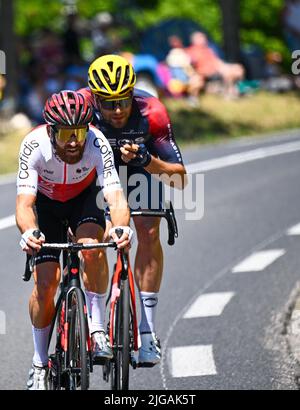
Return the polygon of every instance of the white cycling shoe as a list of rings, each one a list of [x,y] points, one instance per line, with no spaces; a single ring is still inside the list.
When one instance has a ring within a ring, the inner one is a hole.
[[[151,367],[159,363],[161,359],[161,348],[159,340],[154,332],[150,333],[140,333],[141,341],[141,346],[139,350],[138,363],[140,367]]]
[[[110,345],[108,336],[106,335],[104,331],[97,331],[92,334],[92,355],[94,363],[97,364],[97,363],[102,364],[102,360],[105,359],[112,359],[113,357],[113,353]]]
[[[30,370],[29,371],[29,377],[27,383],[27,390],[48,390],[48,366],[41,367],[35,366],[33,363],[32,366]]]

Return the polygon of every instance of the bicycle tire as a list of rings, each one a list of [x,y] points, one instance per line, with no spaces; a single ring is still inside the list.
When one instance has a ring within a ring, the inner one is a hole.
[[[70,390],[76,390],[79,386],[81,390],[87,390],[89,386],[89,373],[88,362],[87,339],[87,320],[84,308],[84,297],[81,290],[77,288],[74,288],[70,296],[71,303],[70,310],[69,332],[68,341],[68,359],[69,387]]]
[[[111,371],[112,372],[111,383],[112,390],[129,390],[129,373],[130,351],[130,295],[128,279],[122,281],[120,286],[121,292],[120,297],[115,306],[115,324],[114,322],[115,330],[114,335],[115,356]]]
[[[48,382],[48,386],[49,390],[61,390],[63,386],[63,357],[64,353],[63,348],[61,344],[61,336],[63,329],[62,316],[64,322],[64,317],[63,304],[62,297],[60,297],[57,303],[55,316],[52,323],[48,343],[48,351],[50,348],[52,338],[55,338],[55,350],[53,354],[49,354],[49,365]]]

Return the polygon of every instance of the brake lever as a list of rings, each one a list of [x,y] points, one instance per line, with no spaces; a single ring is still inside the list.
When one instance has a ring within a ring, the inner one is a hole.
[[[22,278],[24,282],[25,281],[29,281],[34,270],[35,264],[35,259],[36,253],[37,252],[33,251],[33,255],[27,255],[25,270],[25,271]],[[38,239],[41,235],[40,229],[39,231],[38,229],[33,231],[33,236]]]

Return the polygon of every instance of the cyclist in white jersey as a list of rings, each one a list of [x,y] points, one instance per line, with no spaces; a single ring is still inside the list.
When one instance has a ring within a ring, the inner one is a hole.
[[[27,385],[28,389],[47,390],[47,370],[48,358],[47,345],[51,322],[54,315],[54,298],[60,280],[59,255],[57,251],[41,250],[42,242],[61,242],[61,222],[67,220],[78,242],[95,243],[103,241],[105,226],[104,210],[100,207],[102,193],[110,209],[113,224],[113,228],[110,233],[113,240],[117,242],[119,249],[128,246],[132,236],[132,231],[129,226],[130,214],[115,167],[113,154],[110,145],[102,133],[94,127],[89,125],[93,116],[93,109],[85,98],[79,93],[67,90],[51,96],[46,103],[44,110],[45,125],[41,125],[29,133],[24,139],[20,148],[17,190],[16,223],[22,235],[20,244],[23,250],[30,254],[33,250],[38,251],[34,276],[34,287],[29,303],[34,345],[34,355]],[[90,250],[82,252],[84,260],[84,269],[83,278],[89,312],[91,317],[90,326],[92,337],[94,360],[105,357],[112,358],[112,352],[105,334],[105,305],[108,280],[107,269],[103,269],[104,250]],[[120,240],[115,234],[116,227],[122,227],[124,232]],[[43,233],[38,240],[32,234],[37,228]]]

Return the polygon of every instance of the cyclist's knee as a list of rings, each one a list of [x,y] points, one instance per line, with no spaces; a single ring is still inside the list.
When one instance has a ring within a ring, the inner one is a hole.
[[[139,244],[151,245],[151,244],[160,242],[160,231],[159,227],[160,221],[155,218],[151,218],[152,220],[147,222],[145,217],[143,221],[135,221],[136,230],[137,234],[137,237]]]
[[[106,256],[106,253],[104,249],[94,249],[90,250],[82,251],[82,254],[84,261],[85,264],[93,264],[101,262],[101,260],[105,260]],[[98,243],[98,241],[94,239],[90,239],[84,242],[88,243]]]
[[[46,263],[42,265],[38,265],[37,270],[35,281],[35,292],[36,296],[40,299],[50,298],[54,297],[60,280],[60,272],[58,264],[49,263],[49,264]]]

